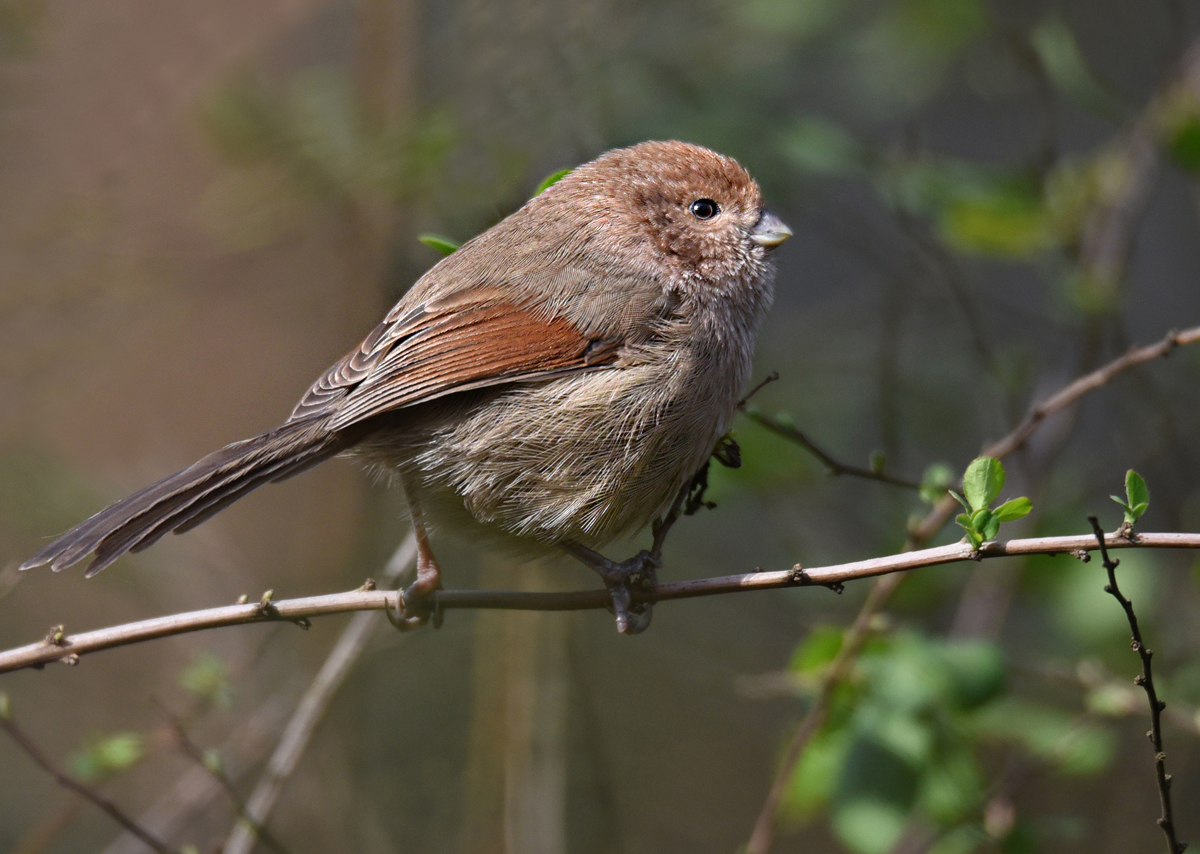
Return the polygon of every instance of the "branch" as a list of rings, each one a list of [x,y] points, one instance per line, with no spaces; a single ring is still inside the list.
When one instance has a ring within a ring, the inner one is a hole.
[[[146,845],[160,854],[172,854],[172,849],[137,824],[112,802],[102,796],[92,788],[59,770],[12,718],[7,706],[7,698],[0,695],[0,726],[26,755],[61,786],[73,792],[95,805],[128,831],[136,836]]]
[[[223,849],[224,854],[250,854],[255,845],[257,828],[263,826],[277,802],[285,783],[297,766],[332,698],[360,656],[378,620],[374,613],[364,612],[356,615],[345,628],[288,722],[263,774],[254,787],[241,814],[246,818],[235,825]],[[384,587],[390,587],[398,583],[415,565],[417,547],[415,534],[410,533],[389,560],[382,576]]]
[[[1157,823],[1163,831],[1169,844],[1169,854],[1183,854],[1187,845],[1176,838],[1170,794],[1171,776],[1166,773],[1161,728],[1161,714],[1167,705],[1158,699],[1152,676],[1152,652],[1145,644],[1142,638],[1132,602],[1124,597],[1119,588],[1115,574],[1119,561],[1109,558],[1105,535],[1095,515],[1089,517],[1109,581],[1105,588],[1123,607],[1130,626],[1132,638],[1131,646],[1139,654],[1142,665],[1142,674],[1133,681],[1145,690],[1151,713],[1151,729],[1148,734],[1154,749],[1156,775],[1160,799],[1161,813]]]
[[[747,854],[767,854],[774,841],[775,818],[779,802],[805,749],[825,719],[836,688],[846,677],[869,635],[871,624],[903,580],[904,575],[888,575],[875,583],[843,642],[843,648],[823,676],[818,694],[804,719],[795,732],[761,809],[747,847]],[[1108,383],[1119,373],[1132,367],[1168,355],[1175,347],[1200,342],[1200,325],[1180,332],[1172,332],[1154,344],[1132,349],[1124,355],[1076,380],[1046,400],[1032,407],[1022,421],[1008,435],[984,448],[981,455],[1001,459],[1021,448],[1049,416],[1068,408],[1088,393]],[[919,524],[911,530],[904,549],[910,553],[934,537],[958,510],[958,503],[948,494],[936,504]],[[992,544],[985,544],[982,552]]]
[[[798,445],[815,457],[825,466],[830,476],[851,476],[878,481],[910,489],[920,489],[919,483],[887,475],[881,470],[867,469],[842,463],[820,447],[804,433],[793,425],[784,423],[764,415],[755,409],[747,407],[747,403],[763,388],[779,379],[779,372],[773,371],[751,389],[737,404],[737,408],[753,421],[779,436]]]
[[[159,702],[153,701],[168,719],[175,740],[180,749],[211,777],[226,795],[240,820],[250,825],[254,833],[265,845],[277,854],[288,854],[287,849],[263,826],[247,814],[246,806],[232,781],[224,769],[219,751],[207,753],[203,750],[190,738],[184,721]]]
[[[794,426],[770,418],[755,410],[744,410],[747,417],[777,435],[802,447],[823,464],[831,476],[852,476],[915,490],[921,488],[919,483],[890,475],[884,471],[865,468],[842,463],[825,451],[803,432]]]
[[[1148,106],[1125,141],[1120,158],[1127,164],[1126,180],[1092,215],[1082,234],[1077,265],[1084,276],[1103,285],[1112,285],[1122,277],[1132,245],[1135,227],[1149,197],[1158,165],[1157,145],[1163,108],[1179,90],[1200,99],[1200,40],[1195,41],[1184,57],[1176,81]],[[1148,347],[1137,349],[1076,381],[1033,409],[1009,435],[985,449],[982,455],[1003,458],[1023,445],[1047,416],[1068,407],[1088,392],[1109,382],[1119,371],[1168,354],[1175,347],[1200,341],[1200,327],[1193,327]],[[774,841],[774,809],[806,745],[819,726],[810,724],[810,720],[823,721],[834,690],[850,668],[846,665],[845,672],[829,667],[816,700],[795,735],[785,762],[778,771],[748,847],[748,854],[766,854]],[[843,645],[848,648],[865,640],[866,629],[900,583],[900,575],[878,580],[854,623],[862,632],[850,631]],[[906,548],[915,548],[928,541],[941,530],[957,510],[957,503],[949,496],[944,497],[910,534]]]
[[[397,592],[361,588],[355,591],[271,602],[267,610],[259,604],[232,605],[168,616],[72,635],[65,633],[55,641],[45,640],[0,653],[0,673],[44,665],[52,661],[71,660],[90,653],[154,639],[225,626],[271,622],[291,622],[331,614],[397,608]],[[854,580],[891,574],[922,567],[1018,555],[1079,553],[1096,549],[1096,543],[1088,534],[987,542],[976,552],[965,542],[818,568],[755,572],[657,584],[641,592],[634,600],[654,603],[716,595],[814,585],[832,587]],[[611,595],[606,589],[563,592],[539,592],[471,590],[444,590],[431,594],[433,607],[441,610],[478,609],[561,611],[601,609],[611,605]],[[1109,548],[1200,548],[1200,533],[1147,533],[1139,534],[1135,542],[1113,533],[1106,542]]]

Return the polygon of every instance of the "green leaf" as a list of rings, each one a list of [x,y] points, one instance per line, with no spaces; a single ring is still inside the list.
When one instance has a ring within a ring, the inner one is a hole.
[[[971,749],[965,743],[950,752],[929,768],[922,781],[918,799],[921,811],[943,826],[951,826],[978,810],[981,805],[985,789],[981,771]]]
[[[459,248],[459,244],[447,238],[432,234],[421,234],[417,239],[422,243],[445,256],[450,255]]]
[[[785,794],[783,808],[788,819],[797,824],[802,824],[826,806],[834,791],[851,742],[849,732],[844,728],[834,732],[822,731],[812,740],[799,761]]]
[[[950,244],[959,250],[1003,257],[1026,258],[1057,246],[1060,242],[1040,195],[1030,191],[1019,183],[1013,183],[990,194],[963,198],[948,206],[939,217],[939,227]]]
[[[1125,482],[1127,501],[1127,512],[1132,513],[1133,518],[1128,520],[1132,525],[1148,507],[1150,496],[1148,488],[1142,476],[1133,469],[1127,471]]]
[[[978,509],[971,514],[971,529],[979,538],[980,542],[994,539],[999,530],[1000,520],[988,509]]]
[[[886,465],[886,455],[881,451],[872,451],[869,457],[869,467],[871,472],[878,475],[883,473]]]
[[[573,167],[558,170],[551,173],[543,179],[533,193],[533,197],[537,196],[569,174],[573,171]]]
[[[1002,649],[995,644],[984,641],[957,641],[944,643],[939,652],[939,656],[945,668],[948,679],[949,699],[956,707],[966,710],[975,709],[996,698],[1003,692],[1007,677]]]
[[[843,629],[835,626],[819,626],[810,631],[792,655],[789,664],[789,669],[797,673],[809,673],[830,663],[840,650],[843,642]]]
[[[953,471],[949,465],[938,462],[927,467],[923,475],[919,491],[919,496],[922,501],[929,504],[933,504],[940,500],[946,493],[949,486],[953,480]]]
[[[1062,92],[1087,107],[1103,114],[1111,114],[1114,110],[1113,99],[1092,73],[1071,29],[1058,16],[1052,16],[1034,29],[1030,36],[1030,43],[1051,82]]]
[[[1020,497],[1015,499],[1011,499],[998,506],[993,512],[996,517],[1002,522],[1008,522],[1017,520],[1029,514],[1033,508],[1030,499],[1026,497]]]
[[[968,513],[972,510],[971,506],[963,496],[953,490],[947,490],[948,494],[952,496]]]
[[[973,511],[987,508],[998,496],[1003,488],[1006,476],[1004,468],[1000,461],[989,457],[981,457],[974,460],[968,467],[963,479],[964,493]]]
[[[824,119],[810,116],[800,119],[783,138],[783,151],[798,168],[816,175],[841,176],[860,174],[864,171],[868,159],[865,149],[846,131],[837,125]]]
[[[1116,739],[1110,730],[1080,721],[1073,716],[1052,707],[1013,699],[1003,699],[983,707],[971,722],[971,726],[979,736],[1020,745],[1034,755],[1053,763],[1068,774],[1089,775],[1099,772],[1110,762],[1115,753]]]
[[[883,854],[891,850],[901,835],[907,823],[906,811],[892,803],[862,798],[838,806],[832,811],[831,824],[835,834],[847,847],[859,854]]]
[[[968,824],[954,828],[937,840],[935,844],[927,850],[927,854],[976,854],[974,852],[992,850],[989,846],[994,845],[994,841],[985,832],[982,828],[976,825]]]
[[[963,528],[966,533],[965,537],[972,546],[973,549],[977,549],[981,546],[983,541],[980,535],[977,531],[971,516],[965,513],[959,514],[956,518],[956,523]]]
[[[1096,714],[1116,717],[1139,713],[1145,709],[1145,702],[1137,688],[1124,684],[1112,682],[1103,684],[1092,690],[1086,695],[1085,702],[1088,710]]]
[[[232,701],[233,689],[227,678],[227,666],[221,658],[209,652],[202,652],[189,665],[180,672],[178,682],[181,687],[197,698],[221,708],[228,708]]]
[[[211,773],[218,774],[222,773],[224,765],[220,751],[216,748],[209,748],[203,751],[202,758],[204,767]]]
[[[139,760],[144,752],[144,739],[141,734],[134,732],[121,732],[91,742],[72,757],[71,762],[75,775],[84,780],[98,780],[127,769]]]
[[[1181,122],[1173,130],[1168,141],[1168,147],[1177,163],[1192,173],[1200,173],[1200,117],[1193,114]]]

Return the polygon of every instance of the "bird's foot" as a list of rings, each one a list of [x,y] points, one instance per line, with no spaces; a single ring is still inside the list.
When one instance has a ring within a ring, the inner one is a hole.
[[[386,610],[389,621],[400,631],[408,631],[419,627],[432,620],[435,629],[441,626],[443,613],[437,606],[434,594],[441,589],[441,575],[437,564],[427,546],[418,550],[416,580],[400,592],[396,599],[396,604]]]
[[[599,574],[607,587],[612,599],[611,609],[615,616],[618,631],[625,634],[637,634],[645,630],[651,622],[653,603],[638,596],[656,585],[657,577],[656,572],[662,563],[646,550],[623,562],[617,563],[590,549],[574,544],[565,547],[567,551]]]
[[[431,621],[435,628],[440,628],[444,612],[438,607],[434,594],[441,586],[428,590],[421,589],[419,580],[400,591],[394,605],[385,610],[391,624],[401,631],[409,631],[420,627]]]

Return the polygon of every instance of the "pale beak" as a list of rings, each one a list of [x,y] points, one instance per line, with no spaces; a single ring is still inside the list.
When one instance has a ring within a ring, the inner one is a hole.
[[[777,247],[794,234],[789,227],[773,213],[763,210],[758,221],[749,233],[750,239],[761,246],[770,249]]]

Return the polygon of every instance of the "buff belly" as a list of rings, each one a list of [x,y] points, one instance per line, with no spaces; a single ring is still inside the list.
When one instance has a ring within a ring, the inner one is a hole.
[[[581,374],[540,385],[506,390],[474,404],[464,416],[442,422],[453,426],[431,429],[400,470],[405,486],[436,521],[464,509],[475,522],[515,537],[547,544],[569,540],[596,547],[642,527],[666,509],[681,488],[703,464],[732,414],[737,392],[725,390],[717,407],[708,395],[684,395],[683,374],[677,365],[639,366],[611,371]]]

